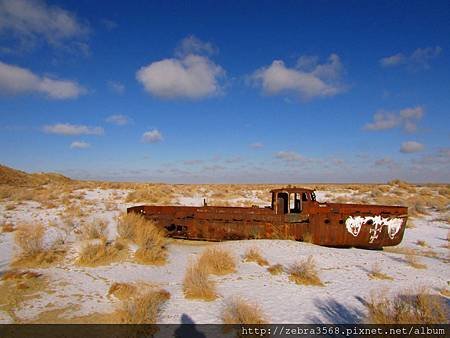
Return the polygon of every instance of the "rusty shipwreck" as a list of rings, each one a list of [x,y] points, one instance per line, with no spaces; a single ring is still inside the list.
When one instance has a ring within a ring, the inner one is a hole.
[[[168,236],[175,238],[215,241],[247,239],[291,239],[301,241],[306,241],[319,245],[340,247],[381,248],[385,246],[394,246],[401,242],[405,230],[407,218],[407,207],[399,206],[367,205],[361,204],[325,203],[318,202],[314,190],[296,187],[289,187],[271,190],[272,202],[270,206],[264,207],[233,207],[211,206],[205,205],[200,207],[190,206],[152,206],[144,205],[128,208],[126,212],[133,212],[140,213],[146,218],[155,222],[158,227],[164,228]]]

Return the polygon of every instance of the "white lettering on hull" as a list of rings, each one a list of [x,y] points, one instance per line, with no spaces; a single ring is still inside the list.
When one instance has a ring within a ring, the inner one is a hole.
[[[364,217],[358,216],[354,217],[350,216],[346,219],[345,223],[347,231],[355,237],[359,235],[362,225],[369,223],[371,225],[371,229],[369,231],[370,234],[369,243],[373,243],[374,240],[377,239],[382,230],[383,226],[387,226],[387,231],[390,238],[393,239],[400,229],[403,222],[402,218],[386,218],[379,216],[368,216]]]

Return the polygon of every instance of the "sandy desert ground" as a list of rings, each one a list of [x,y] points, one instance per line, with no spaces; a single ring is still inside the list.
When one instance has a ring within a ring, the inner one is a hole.
[[[58,175],[28,175],[2,166],[0,193],[0,323],[62,323],[127,322],[123,315],[124,308],[130,310],[129,297],[136,289],[147,288],[159,294],[153,320],[159,323],[179,323],[189,321],[197,323],[226,323],[226,309],[238,299],[256,309],[262,321],[274,323],[358,323],[370,321],[369,310],[374,298],[381,294],[386,302],[398,295],[421,292],[432,295],[433,300],[448,307],[450,292],[450,241],[449,185],[415,185],[400,181],[377,185],[345,184],[324,184],[304,185],[316,188],[318,201],[345,201],[408,205],[410,217],[403,241],[399,246],[377,250],[328,248],[290,240],[253,240],[216,243],[186,241],[166,239],[163,246],[165,259],[156,263],[137,259],[139,245],[132,241],[118,240],[118,222],[127,207],[140,204],[201,205],[204,197],[212,205],[270,205],[269,190],[277,185],[185,185],[143,184],[73,181]],[[194,299],[186,296],[185,281],[187,270],[208,248],[218,248],[228,254],[233,263],[229,271],[209,272],[205,278],[209,286],[213,285],[213,296],[208,299]],[[289,271],[295,263],[304,261],[310,256],[314,257],[312,266],[320,285],[296,283]],[[82,253],[90,245],[107,250],[93,259],[81,260]],[[33,255],[27,255],[23,235],[35,238]],[[250,249],[259,254],[259,263],[245,258]],[[438,315],[438,321],[448,321],[448,314]]]

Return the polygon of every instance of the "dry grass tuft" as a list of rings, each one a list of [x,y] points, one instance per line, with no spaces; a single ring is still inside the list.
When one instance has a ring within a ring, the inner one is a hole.
[[[102,242],[90,243],[83,246],[80,252],[77,260],[77,264],[83,266],[93,266],[106,265],[116,261],[119,261],[127,256],[128,250],[126,246],[122,245],[117,245],[114,243],[109,243],[105,241],[100,241]]]
[[[198,264],[205,268],[205,270],[209,273],[217,275],[223,275],[235,272],[236,268],[236,264],[235,259],[231,253],[227,249],[216,247],[208,248],[204,250],[200,258]]]
[[[281,274],[284,270],[283,266],[280,264],[276,264],[268,267],[267,270],[273,275],[277,275]]]
[[[448,288],[444,288],[440,291],[440,295],[441,294],[446,297],[449,298],[450,298],[450,289]]]
[[[166,263],[167,256],[166,243],[165,233],[161,230],[156,227],[152,222],[147,222],[146,226],[141,226],[136,229],[136,243],[141,247],[135,252],[135,257],[139,263],[147,264],[162,265]]]
[[[106,239],[107,237],[107,223],[103,220],[92,220],[94,221],[88,223],[84,223],[81,228],[81,230],[82,238],[86,240],[97,239]]]
[[[448,322],[447,311],[441,297],[437,295],[431,295],[425,288],[420,288],[415,291],[408,291],[404,294],[397,294],[392,297],[387,296],[385,292],[380,292],[371,296],[366,305],[368,309],[368,315],[366,319],[367,323],[374,324],[440,324]]]
[[[12,232],[16,230],[16,229],[13,224],[9,223],[5,223],[7,224],[2,224],[1,227],[2,231],[0,232],[5,233]]]
[[[108,295],[113,295],[119,299],[121,300],[125,300],[130,298],[130,297],[136,293],[137,289],[136,285],[128,283],[120,283],[114,282],[111,286],[108,292]]]
[[[246,252],[244,256],[244,261],[247,262],[255,262],[259,265],[261,266],[265,266],[269,265],[268,261],[264,258],[262,256],[258,248],[254,247],[253,248],[249,248]]]
[[[412,267],[418,269],[426,269],[427,267],[426,265],[419,262],[419,260],[416,255],[415,255],[411,253],[407,253],[406,255],[405,253],[405,259],[408,264]]]
[[[215,283],[209,279],[208,272],[205,266],[198,263],[190,262],[188,265],[184,278],[183,283],[183,291],[186,298],[191,299],[197,299],[209,301],[215,300],[217,298],[217,294],[216,290]]]
[[[135,240],[136,233],[136,229],[139,228],[145,227],[148,221],[141,215],[137,213],[131,212],[133,213],[127,213],[125,212],[119,216],[118,221],[117,230],[120,237],[124,239],[131,240]]]
[[[421,240],[417,240],[416,243],[416,245],[423,247],[428,247],[427,243],[425,242],[427,241]]]
[[[150,289],[144,291],[135,293],[133,296],[124,301],[122,308],[113,313],[112,317],[116,319],[113,322],[125,324],[156,324],[159,316],[162,310],[162,307],[166,301],[170,299],[170,293],[165,290],[154,290]]]
[[[309,256],[306,260],[297,262],[291,265],[288,269],[289,279],[297,284],[308,285],[320,286],[324,286],[319,277],[317,271],[315,262],[313,257]]]
[[[224,324],[267,324],[267,320],[266,317],[259,306],[255,303],[250,303],[246,300],[240,297],[236,297],[226,303],[222,311],[221,317]]]
[[[55,247],[48,249],[44,247],[44,241],[43,241],[45,232],[43,224],[38,223],[36,224],[22,224],[17,227],[17,231],[15,233],[15,241],[21,250],[15,258],[11,265],[14,267],[46,267],[63,260],[65,253],[65,249],[58,249]]]
[[[22,308],[22,303],[25,301],[30,301],[34,298],[39,297],[39,292],[48,289],[48,281],[42,274],[27,270],[23,271],[15,270],[5,272],[2,276],[0,286],[0,311],[8,314],[12,318],[14,322],[20,321],[16,314],[16,311]]]
[[[372,265],[371,270],[368,275],[369,275],[369,278],[373,279],[392,280],[394,279],[381,271],[381,267],[379,263],[377,262]]]
[[[167,256],[165,232],[157,227],[153,222],[145,219],[142,215],[135,213],[124,213],[119,217],[118,226],[118,231],[120,238],[133,241],[140,246],[139,247],[135,254],[135,258],[139,263],[146,264],[162,265],[166,263]]]

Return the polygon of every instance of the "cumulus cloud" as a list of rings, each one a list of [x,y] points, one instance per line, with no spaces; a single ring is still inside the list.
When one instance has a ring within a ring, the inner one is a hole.
[[[73,149],[85,149],[90,147],[90,144],[86,142],[82,141],[75,141],[71,143],[70,148]]]
[[[400,149],[400,152],[405,153],[413,153],[422,151],[424,149],[424,145],[418,142],[414,141],[406,141],[408,142],[403,142]]]
[[[275,154],[275,158],[286,161],[287,162],[296,162],[304,160],[304,157],[297,153],[292,151],[280,151]]]
[[[393,169],[397,167],[397,166],[396,162],[389,157],[383,157],[385,158],[381,158],[374,161],[374,165],[377,167],[385,167],[391,169]]]
[[[405,65],[412,69],[426,69],[430,68],[430,61],[438,57],[442,53],[442,48],[438,46],[434,47],[419,48],[414,51],[409,55],[407,55],[400,53],[382,58],[379,62],[382,67],[393,67],[403,65]]]
[[[101,127],[93,127],[82,125],[75,125],[67,123],[60,123],[52,125],[47,125],[43,127],[43,131],[47,133],[63,135],[67,136],[80,135],[100,135],[104,134],[104,129]]]
[[[250,143],[250,147],[254,149],[259,149],[264,147],[263,143],[259,142],[255,142],[251,144]]]
[[[339,56],[335,54],[331,54],[326,63],[318,64],[318,58],[313,56],[303,56],[298,59],[296,67],[292,68],[285,66],[284,62],[280,60],[274,60],[270,66],[261,68],[254,72],[251,78],[256,84],[260,85],[266,94],[273,95],[283,93],[293,93],[304,99],[310,99],[318,97],[322,97],[333,96],[345,90],[345,86],[340,81],[342,75],[343,69]]]
[[[166,99],[181,98],[197,99],[218,94],[222,90],[218,80],[224,75],[223,69],[206,57],[198,55],[189,54],[181,59],[171,58],[154,62],[140,69],[136,74],[137,80],[143,84],[146,91],[155,96]]]
[[[376,131],[390,129],[398,127],[402,127],[406,131],[411,133],[417,131],[417,124],[423,116],[425,109],[421,106],[417,106],[415,107],[407,108],[403,109],[398,112],[380,111],[374,114],[373,121],[374,122],[368,123],[364,126],[364,129],[372,131]]]
[[[22,45],[33,45],[38,39],[42,39],[52,46],[63,47],[67,47],[68,40],[72,39],[76,39],[75,43],[72,47],[80,47],[85,48],[88,46],[78,40],[86,37],[89,31],[86,24],[82,23],[73,13],[56,6],[49,6],[44,1],[34,0],[0,0],[0,34],[17,39]]]
[[[39,76],[27,69],[4,63],[0,61],[0,89],[2,93],[9,94],[36,93],[43,94],[53,99],[68,99],[75,98],[85,93],[87,91],[75,81],[54,79],[44,76]]]
[[[163,139],[162,133],[158,130],[156,129],[152,129],[152,130],[145,132],[142,136],[142,142],[147,143],[156,143],[162,141]]]
[[[120,114],[115,114],[117,115],[112,115],[106,118],[106,122],[120,126],[126,125],[130,123],[131,121],[131,119],[127,116]]]
[[[212,46],[192,36],[182,41],[175,54],[176,58],[169,58],[154,62],[139,69],[136,74],[136,78],[144,87],[146,91],[155,96],[166,99],[184,98],[193,99],[198,99],[219,94],[222,89],[220,84],[220,80],[225,74],[223,68],[215,64],[207,55],[200,55],[205,52],[211,52]]]
[[[122,83],[115,81],[108,81],[107,83],[109,88],[113,91],[118,94],[123,94],[125,91],[125,87]]]

